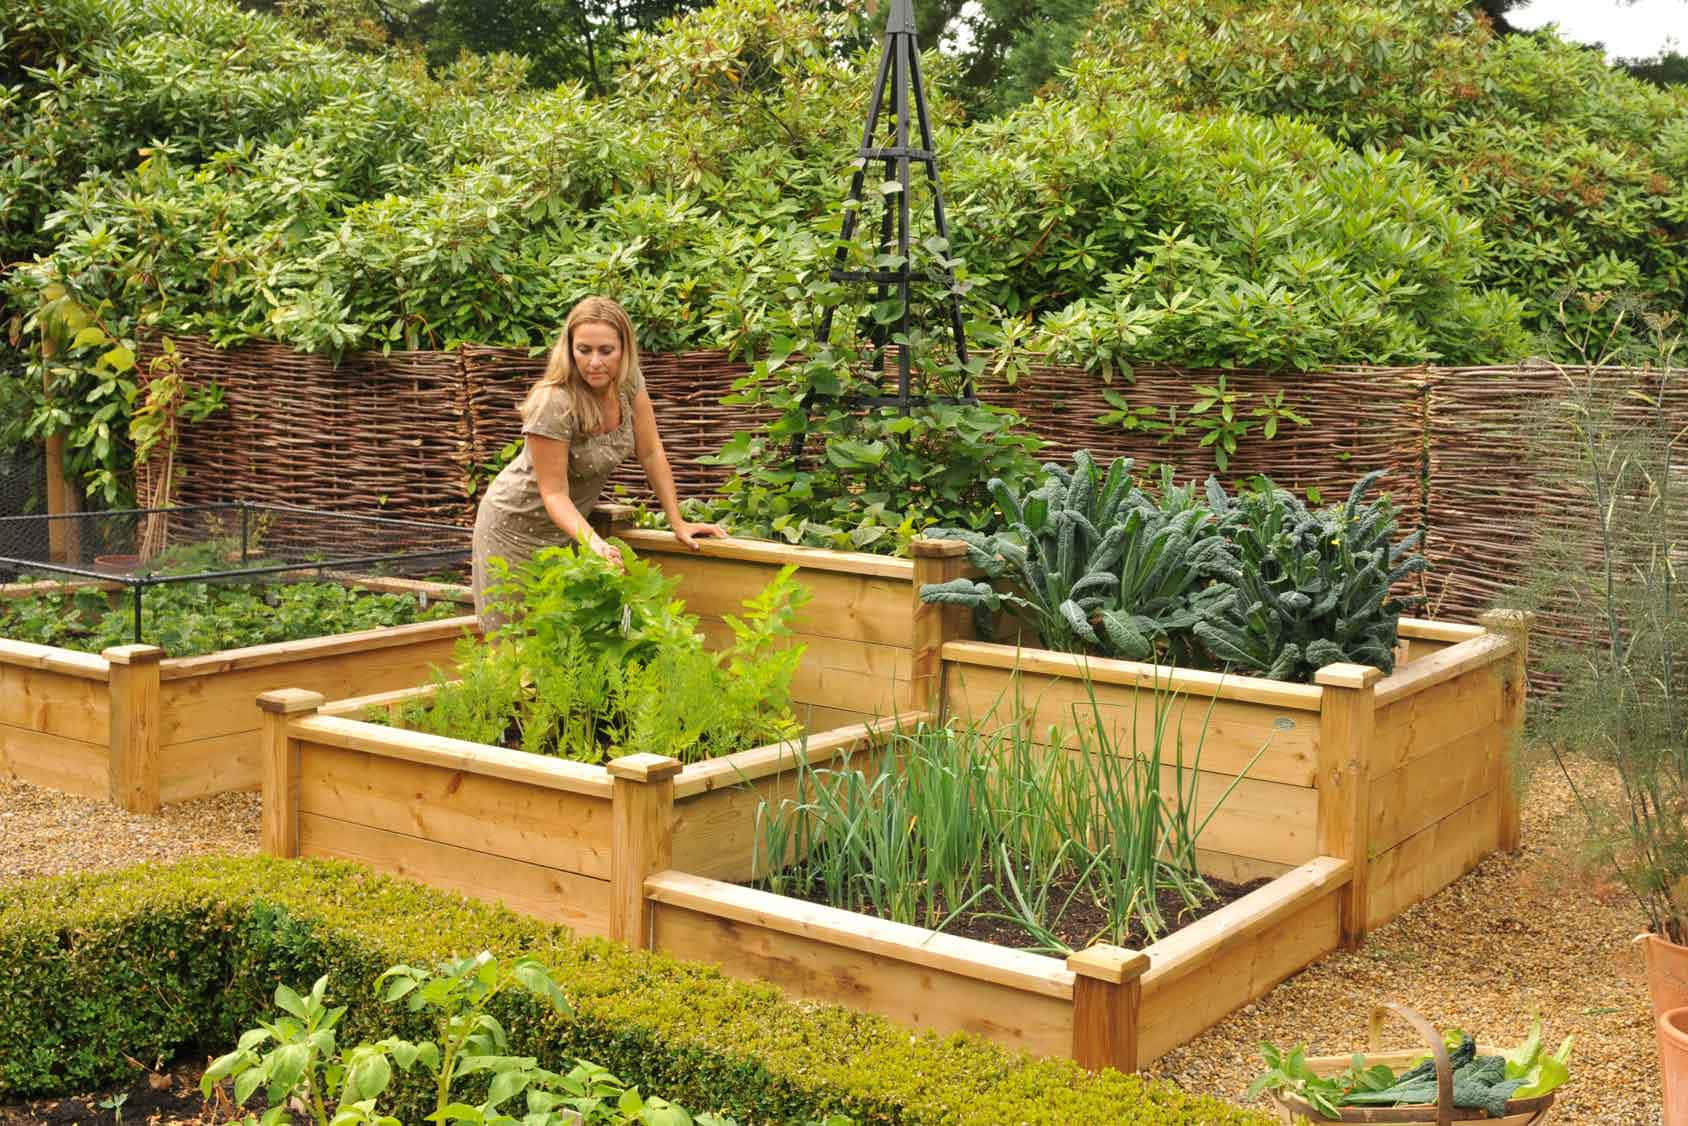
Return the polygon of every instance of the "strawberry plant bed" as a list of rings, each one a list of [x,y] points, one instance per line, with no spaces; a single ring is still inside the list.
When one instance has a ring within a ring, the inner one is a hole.
[[[158,645],[112,645],[95,654],[71,646],[97,641],[106,593],[89,589],[46,595],[34,584],[0,589],[6,603],[30,603],[29,617],[38,622],[52,617],[34,603],[68,598],[85,612],[58,616],[56,637],[69,645],[0,638],[0,774],[86,797],[103,798],[134,812],[154,812],[160,804],[258,786],[256,694],[279,685],[303,685],[338,696],[415,684],[435,666],[450,664],[457,639],[479,627],[461,604],[462,588],[435,586],[424,602],[416,593],[391,593],[404,580],[371,579],[383,591],[360,598],[343,592],[361,581],[349,577],[341,582],[292,587],[277,600],[298,607],[329,605],[352,609],[329,624],[352,626],[411,618],[431,619],[251,645],[237,644],[246,626],[183,605],[179,615],[162,619],[163,633],[221,647],[203,653],[204,644],[186,644],[187,654],[168,653]],[[263,629],[277,627],[267,601],[249,589],[234,593]],[[304,608],[282,623],[292,635],[307,631],[314,613]],[[177,591],[150,606],[174,606]],[[195,584],[177,588],[192,599]]]

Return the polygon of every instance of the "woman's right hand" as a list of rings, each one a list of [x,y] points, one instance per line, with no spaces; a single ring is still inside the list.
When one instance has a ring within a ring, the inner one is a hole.
[[[588,539],[588,548],[595,554],[602,558],[613,567],[619,570],[623,568],[623,562],[622,555],[619,549],[593,532]]]

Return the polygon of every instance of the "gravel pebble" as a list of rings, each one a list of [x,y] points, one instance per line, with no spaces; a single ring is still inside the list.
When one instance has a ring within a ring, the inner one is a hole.
[[[1259,1067],[1258,1042],[1308,1043],[1313,1054],[1331,1054],[1364,1047],[1370,1006],[1390,999],[1405,1002],[1439,1027],[1458,1025],[1502,1045],[1523,1038],[1532,1011],[1542,1011],[1550,1045],[1573,1033],[1572,1082],[1563,1089],[1549,1118],[1561,1123],[1649,1126],[1660,1121],[1659,1079],[1640,951],[1629,940],[1644,927],[1637,909],[1621,888],[1579,863],[1582,819],[1565,780],[1555,769],[1537,771],[1523,802],[1523,848],[1517,856],[1493,856],[1454,885],[1371,934],[1361,951],[1330,955],[1158,1062],[1151,1071],[1188,1089],[1239,1101]],[[0,881],[221,853],[248,855],[258,851],[259,798],[254,794],[229,794],[166,807],[160,816],[136,815],[29,785],[0,780]],[[1573,761],[1571,771],[1581,785],[1600,788],[1616,785],[1611,770]],[[1412,1033],[1404,1025],[1393,1028],[1392,1046],[1410,1046]]]

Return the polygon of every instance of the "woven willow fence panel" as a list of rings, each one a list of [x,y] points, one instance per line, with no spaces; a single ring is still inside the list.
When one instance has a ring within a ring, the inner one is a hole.
[[[1659,372],[1618,369],[1586,370],[1534,367],[1450,370],[1434,373],[1426,419],[1432,439],[1428,499],[1430,517],[1431,611],[1450,618],[1468,618],[1497,603],[1519,601],[1508,592],[1530,579],[1532,557],[1548,563],[1535,569],[1538,581],[1553,585],[1540,593],[1538,632],[1555,639],[1578,641],[1591,639],[1604,621],[1601,608],[1580,603],[1568,586],[1552,580],[1554,568],[1600,574],[1599,513],[1588,467],[1588,452],[1570,421],[1592,400],[1613,410],[1605,435],[1623,432],[1631,454],[1638,453],[1639,435],[1670,436],[1688,429],[1688,371]],[[1659,465],[1657,446],[1628,462],[1609,454],[1600,459],[1607,488],[1618,488],[1605,502],[1629,509],[1630,521],[1651,519],[1635,510],[1644,480]],[[1673,502],[1677,526],[1668,530],[1678,565],[1688,564],[1688,503]],[[1669,472],[1678,498],[1688,496],[1688,443],[1678,443]],[[1617,540],[1620,568],[1628,547]]]
[[[396,516],[460,520],[465,507],[464,480],[454,461],[468,440],[460,360],[455,353],[419,352],[370,353],[349,357],[339,367],[326,357],[298,353],[285,346],[261,342],[226,351],[196,338],[177,340],[185,380],[192,385],[220,384],[225,406],[201,423],[184,426],[175,455],[171,502],[202,503],[230,500],[288,504],[341,512],[382,512]],[[137,495],[155,497],[158,459],[137,474]]]
[[[1277,391],[1307,425],[1283,424],[1269,442],[1256,431],[1243,440],[1224,477],[1228,483],[1263,473],[1285,487],[1334,501],[1363,473],[1380,468],[1406,528],[1428,521],[1427,553],[1434,567],[1422,586],[1431,614],[1468,620],[1520,582],[1534,538],[1544,527],[1585,538],[1590,503],[1573,450],[1526,438],[1565,395],[1565,376],[1550,368],[1427,369],[1344,368],[1285,377],[1230,371],[1225,377],[1246,416]],[[520,433],[516,405],[543,369],[544,359],[521,350],[466,347],[453,352],[355,356],[340,364],[266,343],[225,351],[188,339],[178,343],[188,381],[220,383],[227,406],[208,420],[185,428],[177,450],[174,501],[184,503],[236,499],[469,521],[487,465]],[[1102,459],[1130,455],[1143,468],[1170,464],[1179,480],[1204,479],[1216,466],[1197,429],[1173,437],[1097,423],[1109,409],[1099,378],[1078,369],[1035,368],[1014,388],[992,387],[984,398],[1019,410],[1054,460],[1086,447]],[[735,432],[766,420],[718,401],[748,368],[718,352],[644,356],[647,382],[682,496],[714,494],[729,470],[700,464]],[[1132,403],[1186,419],[1196,385],[1213,383],[1218,373],[1143,367],[1111,388]],[[648,497],[640,465],[629,461],[613,479],[634,497]],[[1674,392],[1666,406],[1675,426],[1688,425],[1688,395]],[[1621,387],[1647,387],[1643,373],[1612,371],[1604,376]],[[1545,626],[1560,633],[1585,614],[1568,608]],[[152,484],[143,468],[137,486]]]
[[[1237,415],[1255,428],[1241,440],[1224,473],[1218,472],[1212,449],[1200,446],[1203,432],[1191,424],[1188,408],[1196,401],[1195,385],[1214,385],[1219,373],[1168,368],[1137,368],[1129,385],[1116,378],[1111,387],[1092,374],[1069,368],[1036,368],[1014,388],[997,387],[981,392],[985,400],[1020,411],[1030,429],[1049,444],[1040,456],[1047,460],[1065,459],[1078,449],[1088,449],[1099,457],[1129,456],[1141,470],[1167,464],[1180,481],[1216,475],[1229,484],[1262,475],[1299,494],[1311,489],[1326,502],[1342,499],[1356,479],[1377,468],[1386,472],[1378,488],[1390,492],[1405,527],[1416,528],[1422,519],[1424,439],[1422,412],[1426,375],[1423,369],[1349,368],[1286,377],[1244,372],[1224,372],[1228,390],[1238,393]],[[1154,406],[1154,421],[1166,422],[1173,407],[1184,433],[1177,437],[1162,431],[1126,431],[1118,425],[1102,425],[1096,420],[1114,408],[1102,394],[1111,390],[1135,407]],[[1272,440],[1261,437],[1262,420],[1251,415],[1266,399],[1281,392],[1283,405],[1306,420],[1305,426],[1283,421]]]

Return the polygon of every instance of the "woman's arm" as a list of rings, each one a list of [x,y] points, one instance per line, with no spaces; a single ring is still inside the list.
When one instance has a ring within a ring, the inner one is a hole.
[[[563,533],[577,542],[584,538],[590,550],[617,566],[621,563],[620,551],[597,535],[573,503],[568,486],[569,442],[528,433],[525,438],[541,497],[548,516]]]
[[[677,539],[686,546],[696,550],[695,536],[726,537],[726,530],[714,524],[686,522],[682,517],[672,472],[657,428],[653,406],[647,392],[641,388],[635,396],[633,424],[636,454],[643,468],[647,480],[662,506]]]

